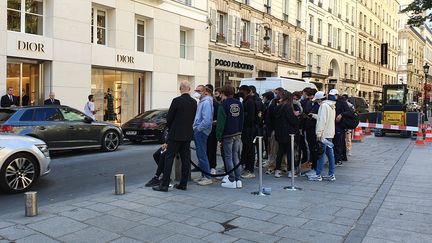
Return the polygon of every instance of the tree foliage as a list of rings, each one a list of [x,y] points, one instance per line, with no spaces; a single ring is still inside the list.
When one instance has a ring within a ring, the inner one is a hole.
[[[405,8],[400,11],[403,13],[407,13],[411,14],[411,15],[408,21],[408,24],[414,26],[418,26],[416,27],[423,25],[425,21],[429,20],[432,21],[432,0],[412,0],[414,1]],[[431,13],[427,14],[427,10],[431,10]]]

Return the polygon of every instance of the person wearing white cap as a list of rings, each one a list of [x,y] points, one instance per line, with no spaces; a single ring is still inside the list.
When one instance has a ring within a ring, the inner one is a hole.
[[[335,134],[336,105],[336,98],[334,90],[333,92],[329,93],[328,99],[322,102],[318,111],[317,119],[316,132],[317,140],[319,144],[318,148],[322,148],[321,151],[317,151],[320,155],[317,163],[315,175],[310,175],[308,180],[314,181],[318,181],[327,180],[332,181],[336,180],[334,173],[335,163],[334,155],[333,146],[332,140]],[[325,156],[327,156],[329,163],[329,169],[328,176],[323,177],[321,174],[323,169],[325,160]],[[324,94],[316,92],[314,99],[316,100],[321,97],[324,98]]]

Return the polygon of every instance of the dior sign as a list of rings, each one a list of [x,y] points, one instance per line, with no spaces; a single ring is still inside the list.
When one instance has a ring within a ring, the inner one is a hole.
[[[45,48],[44,44],[40,43],[25,41],[21,41],[20,39],[17,43],[17,49],[19,50],[23,50],[27,51],[36,52],[45,53],[44,46]]]
[[[122,55],[117,54],[117,62],[127,63],[131,63],[132,65],[134,62],[134,57],[130,56]]]

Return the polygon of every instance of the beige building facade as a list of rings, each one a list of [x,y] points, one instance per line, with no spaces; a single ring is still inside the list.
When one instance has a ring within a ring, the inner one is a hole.
[[[0,0],[0,92],[5,93],[6,87],[13,87],[16,96],[23,97],[26,93],[30,99],[28,106],[42,104],[51,90],[63,104],[82,110],[90,93],[96,96],[96,108],[101,110],[96,116],[98,120],[106,120],[108,103],[113,109],[108,120],[123,123],[144,110],[155,108],[168,107],[172,98],[178,94],[178,85],[180,80],[186,79],[196,84],[207,83],[208,57],[207,1],[170,0],[11,0]]]
[[[208,21],[209,25],[209,75],[208,80],[218,88],[229,83],[235,86],[239,85],[240,79],[250,77],[266,77],[275,76],[300,79],[305,67],[305,46],[306,36],[304,14],[306,7],[305,1],[292,0],[288,1],[280,0],[267,1],[257,0],[210,0]]]
[[[306,59],[308,73],[306,77],[310,76],[309,81],[315,83],[320,90],[328,91],[333,88],[337,88],[342,93],[346,93],[350,95],[356,95],[356,91],[358,90],[356,68],[356,19],[356,1],[352,0],[330,0],[328,1],[316,0],[307,1],[307,33],[308,31]]]

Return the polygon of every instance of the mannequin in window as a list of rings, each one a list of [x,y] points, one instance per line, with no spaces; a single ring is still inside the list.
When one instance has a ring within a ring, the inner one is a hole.
[[[114,98],[112,94],[112,92],[110,88],[109,87],[105,96],[106,101],[107,103],[107,107],[105,111],[104,120],[108,121],[112,121],[116,119],[116,115],[114,112]]]

